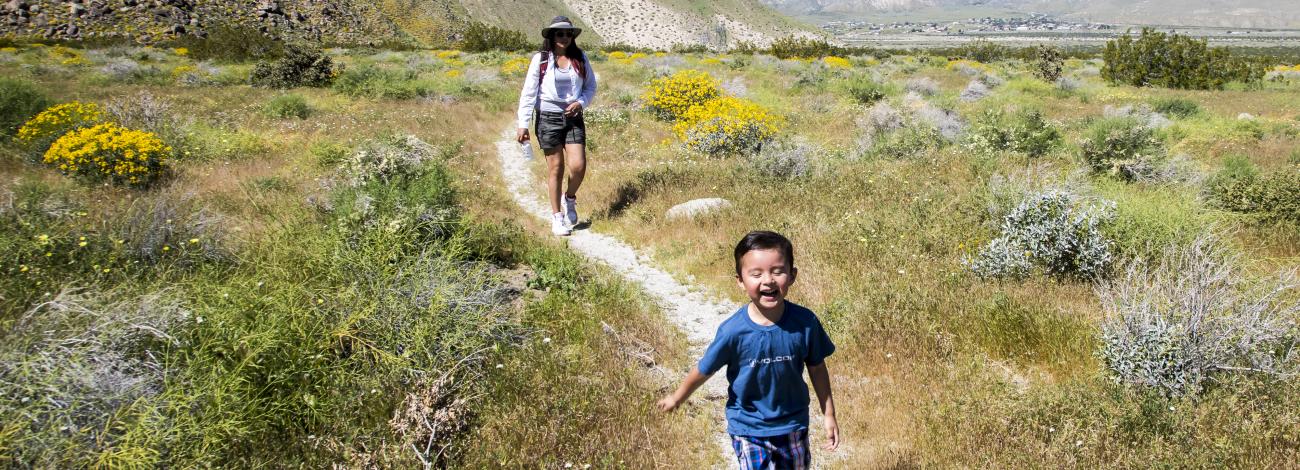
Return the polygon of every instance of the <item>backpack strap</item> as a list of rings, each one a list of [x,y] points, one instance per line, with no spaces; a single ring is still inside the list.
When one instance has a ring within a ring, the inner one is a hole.
[[[542,55],[539,68],[538,86],[538,90],[537,94],[540,100],[541,88],[549,65],[550,59],[550,53],[545,51]]]

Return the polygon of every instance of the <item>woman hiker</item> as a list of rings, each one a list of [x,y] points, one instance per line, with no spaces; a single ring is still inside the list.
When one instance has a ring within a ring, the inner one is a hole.
[[[578,219],[576,207],[576,193],[582,182],[586,172],[585,129],[582,111],[590,105],[596,90],[596,77],[585,54],[576,43],[576,37],[583,31],[564,16],[557,16],[542,31],[543,40],[540,51],[532,58],[519,99],[517,141],[523,143],[530,139],[528,125],[536,110],[535,131],[539,146],[545,155],[548,169],[548,191],[552,213],[552,233],[562,236],[570,235]],[[561,190],[566,166],[569,174],[568,185],[561,198]]]

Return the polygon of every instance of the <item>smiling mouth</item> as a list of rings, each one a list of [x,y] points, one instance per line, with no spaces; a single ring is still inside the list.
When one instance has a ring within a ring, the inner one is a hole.
[[[778,296],[779,292],[774,289],[765,289],[757,291],[761,296],[766,297],[772,297],[774,298]]]

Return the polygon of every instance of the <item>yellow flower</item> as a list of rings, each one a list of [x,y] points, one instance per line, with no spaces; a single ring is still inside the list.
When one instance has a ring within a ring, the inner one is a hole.
[[[459,77],[463,75],[463,71],[458,69],[452,69],[445,72],[445,75],[450,78],[455,78]]]
[[[200,243],[198,242],[201,241],[197,238],[193,238],[189,240],[189,243],[194,244]]]
[[[506,61],[501,67],[499,72],[503,75],[510,76],[521,75],[526,72],[531,62],[531,59],[527,57],[518,57]]]
[[[152,133],[124,128],[114,123],[105,123],[91,127],[74,130],[57,139],[44,154],[43,162],[60,168],[63,172],[96,178],[108,178],[114,182],[135,185],[148,182],[163,172],[168,156],[174,151]]]
[[[50,107],[25,123],[19,130],[16,137],[18,141],[24,145],[31,145],[49,141],[72,130],[96,124],[100,121],[102,113],[99,107],[93,103],[84,103],[77,101],[73,101]]]
[[[834,68],[851,68],[850,60],[840,57],[832,56],[828,56],[823,58],[823,62],[828,66]]]
[[[183,47],[180,47],[173,49],[173,51],[176,55],[181,56],[186,56],[190,53],[189,52],[188,48]]]
[[[718,82],[706,73],[695,70],[683,70],[671,76],[654,80],[642,96],[648,110],[662,119],[671,120],[678,120],[690,107],[707,102],[719,97],[721,93]]]

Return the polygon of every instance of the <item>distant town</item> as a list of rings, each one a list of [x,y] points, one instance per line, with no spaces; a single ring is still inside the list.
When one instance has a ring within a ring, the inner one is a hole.
[[[1025,18],[996,18],[992,17],[972,18],[962,21],[940,22],[915,22],[907,21],[887,23],[875,23],[864,21],[834,21],[823,24],[822,29],[834,35],[871,35],[903,33],[939,34],[958,35],[970,33],[1011,32],[1093,31],[1113,30],[1116,26],[1105,24],[1072,22],[1044,15],[1035,14]]]

